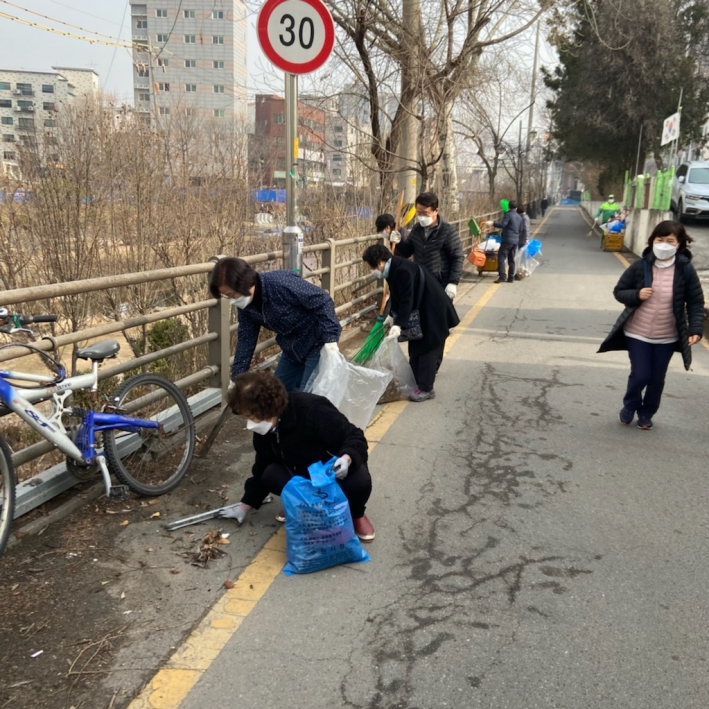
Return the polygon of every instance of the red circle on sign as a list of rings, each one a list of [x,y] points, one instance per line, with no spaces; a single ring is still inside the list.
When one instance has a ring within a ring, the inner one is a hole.
[[[291,62],[282,57],[272,45],[268,36],[268,24],[271,16],[277,7],[288,0],[267,0],[260,11],[257,24],[258,39],[262,49],[269,60],[277,67],[286,72],[294,74],[307,74],[319,68],[326,62],[332,51],[335,39],[334,23],[328,10],[320,0],[301,0],[315,9],[323,22],[325,37],[322,49],[313,60],[300,64]]]

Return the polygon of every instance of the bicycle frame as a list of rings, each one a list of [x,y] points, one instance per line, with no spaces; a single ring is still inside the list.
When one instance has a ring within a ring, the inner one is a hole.
[[[75,442],[67,434],[61,419],[62,414],[68,412],[63,403],[73,391],[84,390],[97,391],[98,375],[98,362],[93,361],[91,373],[68,378],[54,384],[55,377],[8,370],[0,370],[0,402],[67,456],[84,465],[99,464],[103,477],[108,497],[111,493],[110,474],[102,452],[96,451],[96,432],[119,429],[134,432],[144,429],[158,429],[161,423],[115,414],[87,410],[83,416]],[[7,379],[49,384],[49,386],[30,389],[16,388],[9,383]],[[54,407],[52,414],[48,418],[32,404],[53,398]]]

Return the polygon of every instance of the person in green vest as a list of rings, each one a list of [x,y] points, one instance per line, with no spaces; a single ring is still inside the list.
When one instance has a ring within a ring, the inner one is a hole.
[[[595,224],[604,224],[608,221],[620,211],[619,205],[615,202],[614,195],[610,194],[605,202],[601,204],[597,212],[595,220]]]

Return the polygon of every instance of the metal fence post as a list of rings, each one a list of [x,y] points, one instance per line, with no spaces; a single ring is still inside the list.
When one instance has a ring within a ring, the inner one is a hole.
[[[329,248],[322,252],[322,267],[330,269],[325,273],[321,275],[321,287],[328,292],[333,300],[335,296],[336,276],[336,272],[335,268],[336,262],[336,241],[330,237],[327,241]]]
[[[208,364],[219,368],[217,373],[208,380],[209,386],[219,388],[225,394],[230,381],[230,357],[231,353],[230,340],[230,327],[232,306],[227,298],[219,298],[216,304],[208,309],[208,326],[209,332],[217,332],[217,338],[208,344]]]

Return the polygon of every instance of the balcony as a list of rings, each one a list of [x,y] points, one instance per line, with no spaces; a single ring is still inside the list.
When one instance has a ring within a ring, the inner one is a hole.
[[[18,96],[23,96],[34,97],[36,93],[32,90],[22,90],[17,89],[13,90],[13,95]]]
[[[35,110],[34,106],[20,107],[22,106],[15,106],[14,109],[15,112],[27,113],[31,113],[35,111]]]

